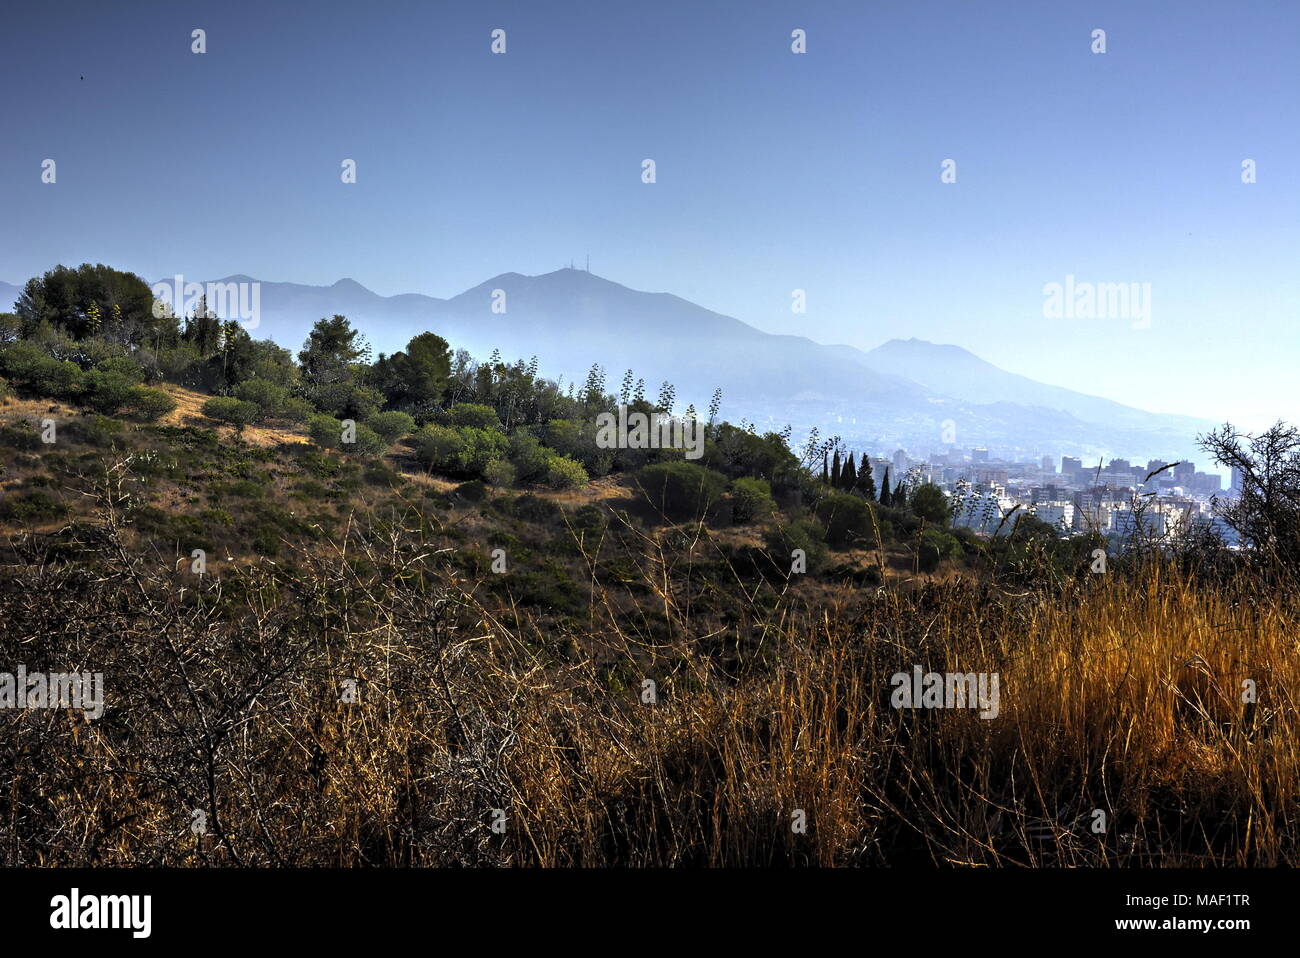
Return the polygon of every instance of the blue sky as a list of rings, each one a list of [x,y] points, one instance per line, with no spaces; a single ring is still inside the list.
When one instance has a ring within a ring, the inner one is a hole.
[[[193,2],[48,3],[7,10],[1,43],[0,278],[16,284],[56,263],[104,262],[145,275],[213,278],[235,273],[322,285],[348,275],[380,293],[455,294],[501,272],[543,273],[590,254],[593,272],[636,288],[673,292],[762,328],[870,348],[897,335],[958,344],[1011,371],[1151,409],[1260,425],[1279,416],[1300,422],[1300,189],[1294,167],[1300,152],[1300,3],[1264,3],[683,2],[347,3]],[[1042,286],[1073,274],[1077,281],[1151,283],[1151,323],[1144,330],[1123,319],[1044,319]],[[507,30],[507,54],[490,54],[490,31]],[[340,183],[342,159],[358,161],[358,183]],[[206,29],[208,53],[191,54],[190,31]],[[792,29],[807,30],[808,53],[790,53]],[[39,182],[44,158],[58,162],[58,184]],[[790,312],[794,288],[807,290],[807,314]],[[957,183],[939,182],[943,159],[957,161]],[[641,183],[641,160],[656,160],[657,183]],[[1257,161],[1258,183],[1241,183],[1241,162]],[[1091,53],[1091,31],[1106,30],[1107,53]]]

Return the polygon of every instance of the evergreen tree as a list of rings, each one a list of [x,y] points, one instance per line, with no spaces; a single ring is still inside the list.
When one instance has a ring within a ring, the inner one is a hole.
[[[881,505],[888,507],[892,506],[892,497],[889,484],[889,469],[887,465],[882,480],[879,500]]]
[[[829,484],[829,455],[825,451],[823,454],[823,459],[822,482]]]
[[[847,491],[852,491],[856,488],[857,482],[857,473],[855,463],[854,454],[850,452],[847,459],[847,462],[841,475],[841,488]]]
[[[859,484],[865,497],[869,500],[874,500],[876,497],[876,490],[873,473],[869,456],[865,454],[862,462],[862,466],[859,472]]]
[[[833,457],[831,470],[830,485],[834,488],[838,488],[841,480],[841,462],[839,450],[835,449]]]
[[[906,508],[908,500],[906,488],[902,479],[900,479],[895,487],[894,492],[891,498],[891,502],[898,508]]]

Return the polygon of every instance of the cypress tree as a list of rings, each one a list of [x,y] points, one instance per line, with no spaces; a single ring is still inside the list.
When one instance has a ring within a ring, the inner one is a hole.
[[[895,488],[891,501],[897,508],[905,508],[907,505],[907,491],[901,478]]]
[[[836,449],[832,460],[831,477],[830,485],[834,488],[838,488],[841,481],[841,462],[839,450]]]
[[[850,492],[857,486],[857,474],[855,464],[854,455],[851,451],[848,456],[847,462],[841,476],[841,487],[845,490]]]
[[[822,481],[829,484],[829,455],[825,451],[823,454],[823,462]]]
[[[865,496],[868,500],[874,500],[876,497],[876,489],[874,481],[873,470],[870,464],[870,460],[869,456],[864,454],[864,459],[862,463],[862,467],[859,471],[860,480],[859,484],[862,488]]]
[[[882,480],[879,500],[881,505],[888,507],[892,505],[892,498],[889,485],[889,468],[887,465]]]

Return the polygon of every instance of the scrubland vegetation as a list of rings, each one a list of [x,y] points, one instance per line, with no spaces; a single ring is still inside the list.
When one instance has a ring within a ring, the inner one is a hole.
[[[600,448],[594,420],[614,405],[673,415],[671,384],[652,402],[630,371],[614,395],[597,368],[580,389],[540,378],[535,363],[476,362],[429,332],[375,360],[345,317],[323,318],[297,356],[206,314],[157,318],[138,278],[97,266],[33,279],[15,315],[0,316],[0,669],[103,672],[107,707],[97,721],[70,710],[0,710],[0,863],[8,865],[940,865],[1296,865],[1300,775],[1300,621],[1286,468],[1295,476],[1294,445],[1263,452],[1283,466],[1235,518],[1260,547],[1232,553],[1211,540],[1128,550],[1093,572],[1093,538],[1064,539],[1030,519],[991,541],[952,527],[938,489],[861,477],[833,438],[792,450],[784,433],[759,434],[708,411],[703,458],[687,462],[679,450]],[[913,669],[1001,675],[1001,712],[991,721],[968,709],[895,709],[889,676]]]

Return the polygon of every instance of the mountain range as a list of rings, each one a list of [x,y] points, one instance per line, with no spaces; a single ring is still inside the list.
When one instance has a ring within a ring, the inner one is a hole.
[[[715,388],[723,389],[723,416],[733,422],[747,419],[763,432],[791,424],[796,441],[816,425],[823,436],[839,434],[851,445],[869,445],[883,453],[899,445],[914,454],[985,445],[993,455],[1159,458],[1196,458],[1196,436],[1216,424],[1189,417],[1153,413],[1007,372],[954,345],[895,339],[867,352],[845,345],[824,345],[802,336],[770,334],[671,294],[637,291],[582,270],[563,269],[541,275],[501,274],[447,300],[413,293],[384,297],[347,278],[326,287],[261,281],[260,325],[250,332],[297,351],[316,319],[340,313],[365,333],[375,352],[394,352],[420,331],[430,330],[482,360],[496,348],[506,361],[537,356],[542,374],[581,385],[593,363],[607,370],[607,390],[617,392],[626,368],[645,381],[647,397],[655,397],[662,380],[675,384],[679,410],[689,402],[704,410]],[[21,290],[0,282],[0,302],[8,306]],[[253,282],[250,276],[234,275],[216,282]]]

